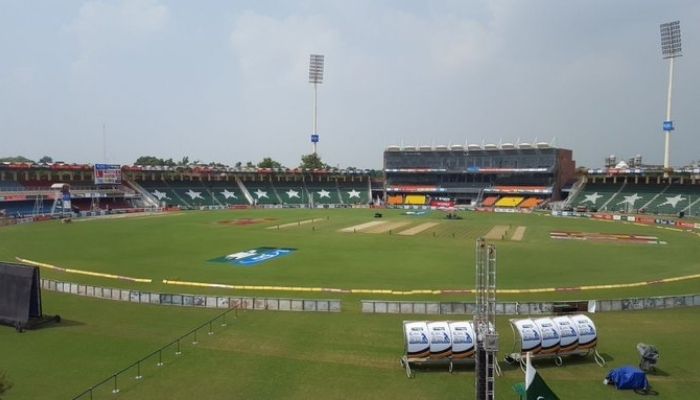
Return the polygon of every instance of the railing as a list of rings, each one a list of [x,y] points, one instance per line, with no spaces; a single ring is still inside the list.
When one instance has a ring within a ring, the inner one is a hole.
[[[231,308],[191,330],[165,345],[95,384],[73,398],[73,400],[82,400],[100,398],[111,398],[127,385],[132,380],[138,381],[143,380],[146,373],[153,373],[165,365],[167,361],[178,358],[182,354],[183,342],[191,338],[191,345],[198,345],[198,335],[206,327],[206,335],[214,335],[214,326],[218,323],[222,327],[227,327],[226,315],[233,311],[237,317],[238,308]]]

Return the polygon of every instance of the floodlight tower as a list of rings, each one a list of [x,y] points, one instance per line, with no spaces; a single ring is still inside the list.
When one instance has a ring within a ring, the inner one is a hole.
[[[670,133],[674,130],[673,123],[671,119],[672,92],[673,84],[673,80],[674,58],[682,56],[681,45],[680,21],[674,21],[660,25],[661,45],[663,59],[669,59],[669,79],[667,97],[666,119],[663,123],[663,129],[665,133],[664,169],[670,168]]]
[[[317,144],[319,141],[319,136],[317,130],[317,86],[323,82],[324,62],[324,55],[314,54],[310,54],[309,75],[309,83],[312,83],[314,88],[313,124],[313,132],[311,136],[311,140],[313,149],[313,154],[317,154]]]
[[[498,372],[498,365],[496,359],[498,348],[498,335],[495,324],[496,304],[496,247],[492,244],[488,244],[482,237],[476,241],[476,308],[474,318],[474,326],[476,337],[475,371],[476,389],[476,400],[495,400],[495,376]]]

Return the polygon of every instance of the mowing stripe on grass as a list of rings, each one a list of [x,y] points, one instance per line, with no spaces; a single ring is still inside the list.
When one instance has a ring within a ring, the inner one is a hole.
[[[116,279],[129,281],[143,283],[151,283],[153,279],[136,278],[125,276],[102,273],[73,269],[58,267],[53,265],[20,258],[21,257],[15,257],[17,261],[26,264],[43,268],[50,269],[63,272],[70,273],[100,277],[112,279]]]
[[[412,236],[438,225],[439,225],[439,222],[427,222],[422,224],[421,224],[403,231],[402,231],[397,234],[403,235],[407,235]]]

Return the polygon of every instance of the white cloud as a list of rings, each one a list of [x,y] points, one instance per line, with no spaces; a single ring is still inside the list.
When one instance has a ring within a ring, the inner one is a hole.
[[[249,11],[241,14],[236,20],[230,38],[241,71],[246,78],[255,78],[258,82],[269,81],[280,83],[298,82],[307,74],[308,62],[308,55],[314,53],[328,54],[336,44],[338,39],[337,33],[324,18],[316,15],[301,16],[292,15],[279,19]]]
[[[159,31],[165,28],[169,17],[169,12],[167,7],[156,0],[123,0],[119,2],[107,2],[96,0],[83,3],[75,20],[67,26],[68,30],[78,33],[85,37],[108,35],[126,35],[130,36],[146,34]]]

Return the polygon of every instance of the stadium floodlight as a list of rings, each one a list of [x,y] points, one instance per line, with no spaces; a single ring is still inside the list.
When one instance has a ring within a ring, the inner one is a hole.
[[[313,132],[311,136],[311,140],[313,149],[313,154],[316,154],[317,150],[317,144],[319,141],[319,136],[317,130],[317,85],[323,83],[324,63],[324,55],[314,54],[310,54],[309,75],[309,83],[312,83],[314,88],[313,122]]]
[[[672,91],[673,85],[673,80],[674,58],[682,56],[680,22],[675,21],[666,23],[660,25],[661,45],[662,55],[663,59],[669,59],[669,80],[667,96],[666,118],[663,124],[663,128],[665,135],[664,169],[670,168],[670,134],[674,129],[671,117]]]

